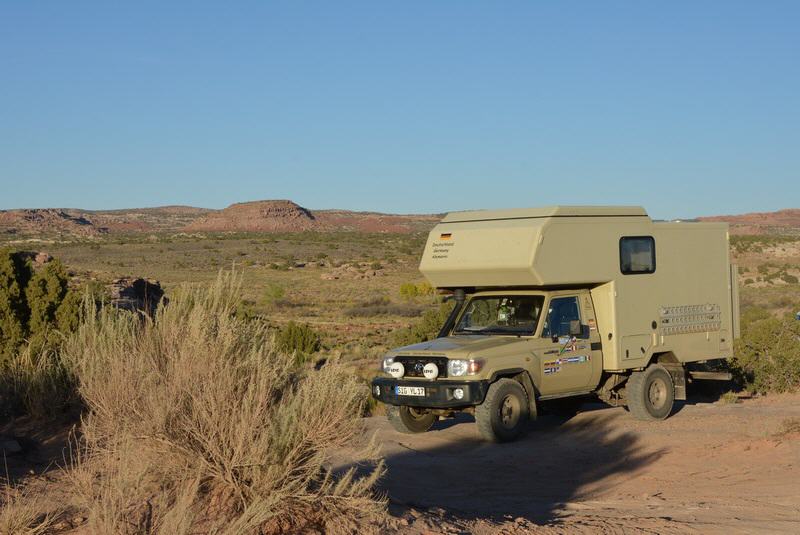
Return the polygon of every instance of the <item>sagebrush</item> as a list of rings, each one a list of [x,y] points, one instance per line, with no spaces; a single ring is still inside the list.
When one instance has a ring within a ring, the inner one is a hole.
[[[238,277],[223,274],[209,289],[188,288],[176,293],[168,306],[160,308],[154,321],[105,308],[84,323],[64,345],[63,355],[79,379],[79,392],[88,410],[82,421],[82,434],[68,472],[78,506],[88,514],[88,528],[95,533],[224,533],[295,532],[313,528],[325,532],[354,531],[359,523],[382,516],[386,505],[371,489],[383,470],[373,447],[366,447],[360,456],[370,461],[358,475],[354,468],[335,471],[328,463],[331,449],[352,445],[363,433],[359,417],[367,397],[365,387],[333,361],[317,370],[297,368],[293,354],[278,350],[267,327],[262,322],[242,320],[235,313],[240,297]]]

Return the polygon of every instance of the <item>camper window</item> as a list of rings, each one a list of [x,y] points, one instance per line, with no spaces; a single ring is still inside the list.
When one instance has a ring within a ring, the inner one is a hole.
[[[654,273],[656,268],[655,249],[655,242],[653,237],[646,236],[644,237],[624,237],[620,239],[620,269],[623,274],[643,274]]]

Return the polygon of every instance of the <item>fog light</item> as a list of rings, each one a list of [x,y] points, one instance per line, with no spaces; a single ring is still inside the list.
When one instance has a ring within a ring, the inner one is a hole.
[[[459,400],[463,399],[464,396],[464,392],[462,388],[457,388],[453,390],[453,395],[455,399]]]
[[[374,388],[374,392],[376,396],[380,396],[381,391],[379,385],[375,385]]]

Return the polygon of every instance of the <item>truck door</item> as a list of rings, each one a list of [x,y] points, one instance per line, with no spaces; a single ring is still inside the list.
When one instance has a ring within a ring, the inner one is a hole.
[[[551,297],[541,336],[550,342],[539,354],[542,370],[542,393],[546,395],[592,389],[596,386],[602,367],[602,354],[599,350],[599,337],[590,296],[587,292],[581,292],[574,295],[560,295]],[[580,333],[570,335],[570,326],[579,321]]]

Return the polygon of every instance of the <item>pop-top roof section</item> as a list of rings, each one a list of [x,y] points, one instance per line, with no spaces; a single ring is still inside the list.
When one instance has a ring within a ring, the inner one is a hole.
[[[442,219],[441,223],[519,219],[558,217],[647,217],[647,213],[643,207],[635,206],[549,206],[545,207],[495,210],[462,211],[449,213]]]

